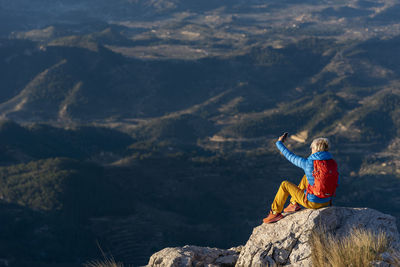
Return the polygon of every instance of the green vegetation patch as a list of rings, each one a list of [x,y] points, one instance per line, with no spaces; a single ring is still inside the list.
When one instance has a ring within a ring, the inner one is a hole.
[[[81,219],[91,214],[96,213],[97,207],[102,207],[99,204],[105,195],[106,186],[102,168],[90,163],[84,163],[69,159],[63,158],[56,158],[36,161],[25,164],[21,164],[0,168],[0,194],[3,200],[10,203],[15,203],[35,210],[46,211],[61,211],[76,219]]]

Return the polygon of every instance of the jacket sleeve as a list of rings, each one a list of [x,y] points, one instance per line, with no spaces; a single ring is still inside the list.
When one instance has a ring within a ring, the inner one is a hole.
[[[285,146],[281,141],[277,141],[276,144],[277,147],[285,157],[288,160],[293,164],[298,167],[299,167],[305,170],[307,161],[306,159],[296,155],[287,148]]]

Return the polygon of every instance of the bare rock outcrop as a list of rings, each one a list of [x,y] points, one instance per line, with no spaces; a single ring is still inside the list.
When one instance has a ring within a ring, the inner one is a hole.
[[[372,209],[364,208],[329,207],[324,209],[312,210],[306,209],[293,214],[288,215],[283,219],[273,224],[263,224],[255,228],[247,243],[243,248],[236,264],[237,267],[247,267],[283,265],[294,266],[311,266],[311,248],[308,241],[313,230],[322,226],[325,230],[339,236],[349,235],[353,228],[363,228],[377,232],[381,230],[385,232],[395,245],[399,243],[399,234],[396,227],[395,218]]]
[[[339,237],[348,235],[355,228],[362,228],[376,232],[383,231],[392,241],[394,248],[399,249],[400,240],[394,217],[390,216],[369,208],[328,207],[323,209],[313,210],[306,209],[295,213],[286,215],[283,219],[273,224],[263,224],[255,228],[245,246],[235,249],[225,250],[213,248],[205,248],[193,246],[186,246],[182,248],[167,248],[158,252],[151,257],[147,266],[172,267],[194,266],[221,267],[231,266],[242,267],[290,266],[306,267],[311,266],[311,248],[309,241],[312,232],[320,227]]]
[[[220,266],[228,267],[230,266],[234,267],[240,252],[240,247],[227,250],[215,248],[202,247],[194,246],[183,246],[185,247],[166,248],[152,255],[147,266],[158,267],[170,267],[193,266],[215,267]]]

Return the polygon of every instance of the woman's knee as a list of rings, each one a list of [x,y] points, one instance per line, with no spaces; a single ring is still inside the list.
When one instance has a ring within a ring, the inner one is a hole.
[[[283,181],[281,184],[281,188],[282,187],[286,188],[289,183],[289,181],[285,181],[287,180]]]

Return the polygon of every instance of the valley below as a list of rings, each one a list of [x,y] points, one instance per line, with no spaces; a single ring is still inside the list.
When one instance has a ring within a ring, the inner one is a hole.
[[[289,132],[288,147],[305,158],[310,154],[309,145],[314,138],[324,136],[331,140],[333,154],[339,165],[341,182],[334,203],[338,206],[373,208],[400,218],[398,191],[400,187],[400,157],[398,153],[400,124],[400,21],[397,15],[400,5],[391,0],[297,1],[182,1],[178,0],[136,1],[51,1],[0,1],[0,214],[0,260],[12,266],[80,266],[88,261],[102,258],[101,251],[128,265],[145,266],[151,254],[165,247],[189,244],[225,248],[241,245],[247,240],[253,228],[261,223],[282,180],[298,183],[303,173],[284,159],[275,147],[275,141],[285,131]]]

